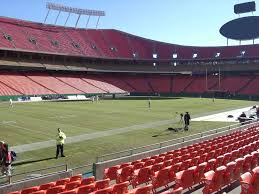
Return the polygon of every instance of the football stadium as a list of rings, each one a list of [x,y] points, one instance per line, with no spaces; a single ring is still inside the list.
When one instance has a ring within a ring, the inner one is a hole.
[[[1,13],[0,21],[0,194],[182,194],[216,193],[245,194],[259,194],[259,47],[257,43],[259,35],[259,18],[256,14],[256,1],[228,2],[232,19],[221,19],[217,32],[224,40],[224,45],[212,46],[202,34],[199,41],[203,46],[181,43],[182,39],[176,39],[177,44],[169,40],[158,38],[146,29],[147,36],[134,33],[145,29],[137,25],[133,27],[135,31],[118,29],[114,27],[102,28],[102,21],[113,14],[94,1],[89,2],[89,7],[73,2],[53,0],[53,2],[39,1],[24,5],[28,7],[44,6],[44,10],[33,12],[32,15],[44,14],[44,20],[26,19],[23,16]],[[24,6],[18,7],[21,3],[16,0],[11,0],[9,13],[23,12]],[[209,24],[201,30],[209,34],[211,18],[202,17]],[[181,3],[175,1],[172,5],[180,11]],[[211,2],[207,2],[198,11],[209,8]],[[122,7],[111,3],[110,7],[116,7],[118,13]],[[150,6],[147,1],[142,1],[140,7]],[[150,18],[144,17],[139,22],[144,24]],[[97,9],[90,9],[90,4],[98,4]],[[164,13],[152,12],[155,18]],[[195,32],[195,28],[189,28],[189,33]],[[186,29],[176,29],[183,34]],[[189,5],[183,5],[192,9],[197,9]],[[159,33],[163,34],[166,29],[161,29]],[[122,18],[117,18],[118,22],[123,22]],[[155,26],[155,19],[150,22]],[[124,26],[132,25],[125,22]],[[164,23],[171,23],[165,19]]]

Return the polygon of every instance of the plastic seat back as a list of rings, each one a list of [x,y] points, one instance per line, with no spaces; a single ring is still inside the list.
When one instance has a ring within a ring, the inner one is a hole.
[[[163,163],[159,163],[155,164],[152,166],[151,167],[151,172],[154,173],[162,169]]]
[[[103,189],[109,187],[110,181],[110,179],[103,179],[105,180],[100,180],[95,182],[95,190],[98,190]]]
[[[154,189],[165,186],[166,188],[169,182],[170,182],[169,177],[169,170],[170,168],[168,167],[166,168],[159,170],[161,171],[156,172],[152,180],[153,189]]]
[[[77,190],[68,190],[70,191],[65,191],[58,193],[61,194],[77,194]]]
[[[202,179],[204,176],[205,169],[207,165],[207,162],[202,162],[204,163],[199,164],[195,170],[194,171],[194,182],[195,184],[200,183]]]
[[[224,156],[218,156],[216,159],[215,167],[218,167],[222,165],[223,163]]]
[[[243,172],[247,172],[251,170],[252,155],[247,155],[244,157]]]
[[[112,191],[113,194],[124,194],[128,193],[128,188],[129,182],[127,181],[122,183],[116,184],[111,188],[113,188]]]
[[[148,185],[137,189],[136,190],[134,194],[152,194],[152,185]]]
[[[240,177],[241,190],[242,192],[240,193],[245,194],[252,194],[253,190],[251,182],[252,182],[252,177],[251,173],[247,172],[243,174]]]
[[[40,185],[39,188],[39,190],[46,190],[55,186],[55,182],[48,182],[50,183]]]
[[[113,166],[109,168],[105,169],[104,175],[104,179],[109,178],[111,180],[116,180],[117,178],[117,172],[119,168],[119,166],[117,165],[115,166]]]
[[[192,168],[176,173],[176,178],[175,180],[176,184],[175,188],[183,187],[183,189],[188,188],[194,185],[194,169],[190,169]]]
[[[60,185],[53,187],[47,190],[46,194],[56,194],[64,191],[65,187],[64,185]]]
[[[87,178],[83,179],[82,178],[81,185],[87,185],[91,184],[95,182],[95,177],[93,176]]]
[[[93,192],[93,194],[112,194],[112,187],[106,187],[108,188],[101,189],[97,191]]]
[[[172,191],[166,191],[159,194],[181,194],[183,192],[183,188],[182,187],[178,187],[180,188],[175,189]]]
[[[70,179],[69,178],[65,178],[63,179],[57,180],[56,182],[56,186],[60,185],[64,185],[70,182]]]
[[[21,194],[30,194],[31,193],[39,190],[39,186],[34,186],[36,187],[32,187],[24,189],[21,191]]]
[[[79,180],[71,182],[70,182],[65,185],[65,190],[72,190],[79,187],[81,183],[81,181]]]
[[[129,166],[127,166],[123,168],[118,171],[118,176],[116,182],[119,183],[131,180],[133,175],[133,166],[131,165]]]
[[[169,179],[170,181],[174,181],[175,177],[175,174],[180,171],[180,168],[182,164],[182,162],[178,163],[177,163],[171,166],[169,170]]]
[[[133,170],[136,170],[141,168],[144,167],[144,162],[138,162],[140,163],[135,163],[133,166]]]
[[[225,183],[228,184],[234,181],[235,180],[234,171],[236,167],[236,162],[231,162],[226,165],[226,170],[224,175]]]
[[[259,167],[256,168],[258,169],[254,169],[253,172],[252,180],[253,190],[258,192],[256,193],[259,193]]]
[[[120,165],[120,169],[128,166],[132,164],[129,162],[125,163],[123,163]]]
[[[140,169],[136,172],[135,170],[132,182],[132,184],[134,188],[138,185],[149,182],[151,179],[151,175],[152,175],[150,167],[145,167]]]
[[[82,174],[80,174],[70,177],[70,182],[79,181],[83,180],[82,179]]]
[[[155,160],[154,159],[150,159],[146,161],[145,162],[144,166],[147,167],[145,166],[150,166],[154,164],[155,162]]]
[[[30,194],[46,194],[46,190],[38,190],[40,191],[33,192]]]
[[[92,184],[84,185],[82,185],[79,187],[78,188],[77,194],[87,194],[93,192],[95,188],[95,186],[92,182]]]

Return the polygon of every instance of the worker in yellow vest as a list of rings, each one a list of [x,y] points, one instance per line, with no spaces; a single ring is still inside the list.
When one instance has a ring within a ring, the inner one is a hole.
[[[65,157],[64,152],[64,145],[66,137],[65,133],[60,130],[62,129],[58,128],[58,133],[56,139],[56,147],[57,145],[56,150],[56,159],[58,158],[59,154],[60,151],[61,153],[61,157]]]

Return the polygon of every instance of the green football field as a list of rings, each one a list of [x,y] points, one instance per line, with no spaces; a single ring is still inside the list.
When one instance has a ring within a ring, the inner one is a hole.
[[[97,156],[118,151],[159,142],[216,128],[232,124],[231,123],[217,122],[191,122],[190,131],[175,133],[165,130],[169,127],[175,127],[179,126],[179,113],[189,111],[192,117],[196,117],[253,105],[257,102],[236,100],[222,100],[218,99],[213,103],[212,99],[196,98],[171,98],[169,99],[152,99],[150,110],[148,107],[148,99],[122,100],[102,100],[97,103],[87,102],[49,102],[27,103],[16,103],[12,109],[5,103],[0,104],[0,139],[8,143],[11,147],[40,142],[46,143],[50,140],[55,140],[58,126],[68,135],[66,136],[76,141],[73,143],[65,144],[65,158],[55,159],[55,146],[36,149],[32,151],[24,151],[18,154],[18,156],[15,167],[15,173],[27,171],[65,163],[71,168],[80,165],[95,162]],[[89,136],[88,140],[80,140],[81,135]],[[160,121],[172,122],[169,124],[164,124]]]

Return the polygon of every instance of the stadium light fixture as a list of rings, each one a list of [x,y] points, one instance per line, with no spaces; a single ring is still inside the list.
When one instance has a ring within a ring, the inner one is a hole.
[[[156,62],[153,62],[153,66],[156,67]]]
[[[58,15],[55,20],[55,24],[56,24],[59,16],[61,12],[64,12],[69,13],[65,23],[65,26],[69,18],[71,13],[73,14],[77,14],[78,16],[75,26],[76,28],[81,16],[84,15],[89,16],[87,22],[86,27],[87,27],[91,16],[98,17],[97,23],[96,24],[96,28],[97,28],[99,23],[100,17],[102,17],[106,15],[104,11],[97,10],[93,10],[77,8],[61,5],[62,4],[50,3],[48,2],[46,5],[46,7],[48,10],[47,14],[45,18],[44,23],[45,23],[51,10],[57,11],[59,12]]]
[[[105,16],[105,12],[103,11],[96,10],[92,10],[76,8],[71,7],[62,5],[61,4],[49,3],[49,2],[46,4],[46,8],[50,10],[54,10],[63,12],[72,13],[80,15],[97,16]]]

